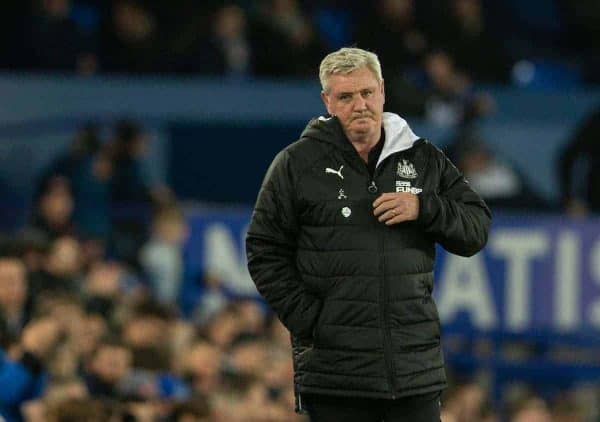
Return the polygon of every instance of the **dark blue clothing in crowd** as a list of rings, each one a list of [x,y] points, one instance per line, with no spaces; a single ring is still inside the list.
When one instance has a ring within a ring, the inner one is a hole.
[[[20,361],[14,361],[8,358],[3,350],[0,350],[0,415],[4,418],[6,422],[20,422],[23,420],[20,410],[20,406],[26,401],[38,398],[42,395],[47,381],[47,376],[37,359],[26,352]]]
[[[94,169],[96,157],[92,156],[88,156],[79,161],[79,165],[73,169],[73,177],[71,180],[75,203],[74,221],[83,233],[88,236],[105,239],[108,237],[110,230],[110,185],[108,180],[102,180],[95,174]]]

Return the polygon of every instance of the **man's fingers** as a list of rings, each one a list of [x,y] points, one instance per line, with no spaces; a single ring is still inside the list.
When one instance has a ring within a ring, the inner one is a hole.
[[[373,202],[375,218],[376,216],[379,222],[386,222],[387,225],[396,224],[405,221],[414,220],[416,217],[415,210],[415,206],[418,214],[418,203],[415,196],[411,194],[401,193],[384,193]]]
[[[373,203],[373,207],[376,208],[384,202],[389,201],[389,200],[394,198],[393,194],[391,193],[384,193],[378,197]]]
[[[388,209],[388,210],[383,213],[384,214],[379,215],[378,220],[379,222],[383,222],[395,217],[396,216],[399,214],[393,209]]]
[[[374,212],[374,216],[378,216],[382,214],[394,206],[393,202],[391,200],[387,200],[379,203],[379,205],[375,207]]]
[[[394,201],[388,200],[379,205],[374,211],[374,214],[376,217],[381,215],[388,211],[393,209],[396,208],[396,202]]]

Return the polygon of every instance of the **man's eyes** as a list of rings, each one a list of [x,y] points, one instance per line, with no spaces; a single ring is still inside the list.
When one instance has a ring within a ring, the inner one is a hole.
[[[340,94],[337,98],[341,101],[349,101],[353,98],[353,94],[351,93],[343,93],[345,94]],[[360,92],[361,97],[365,98],[369,98],[373,93],[374,91],[370,89],[361,91]]]

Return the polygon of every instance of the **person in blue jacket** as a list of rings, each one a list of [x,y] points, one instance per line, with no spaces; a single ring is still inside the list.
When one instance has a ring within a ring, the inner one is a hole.
[[[47,381],[46,364],[47,358],[51,356],[59,338],[61,330],[57,322],[46,317],[32,321],[25,327],[18,346],[18,358],[11,358],[5,350],[0,349],[0,414],[6,422],[22,422],[21,405],[26,401],[38,398],[43,394]]]

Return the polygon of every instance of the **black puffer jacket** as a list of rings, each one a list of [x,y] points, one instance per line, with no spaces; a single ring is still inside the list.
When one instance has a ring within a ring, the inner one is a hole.
[[[297,393],[309,392],[334,395],[393,398],[437,391],[446,386],[438,312],[432,299],[435,241],[454,254],[469,256],[477,252],[485,245],[491,218],[489,209],[440,150],[414,135],[404,120],[394,114],[384,113],[385,143],[373,178],[354,148],[346,138],[337,119],[320,117],[311,121],[298,141],[278,154],[267,173],[256,203],[247,238],[248,267],[257,288],[291,333],[294,350],[295,384]],[[387,226],[374,218],[372,202],[383,192],[409,191],[419,195],[420,213],[416,221]]]

